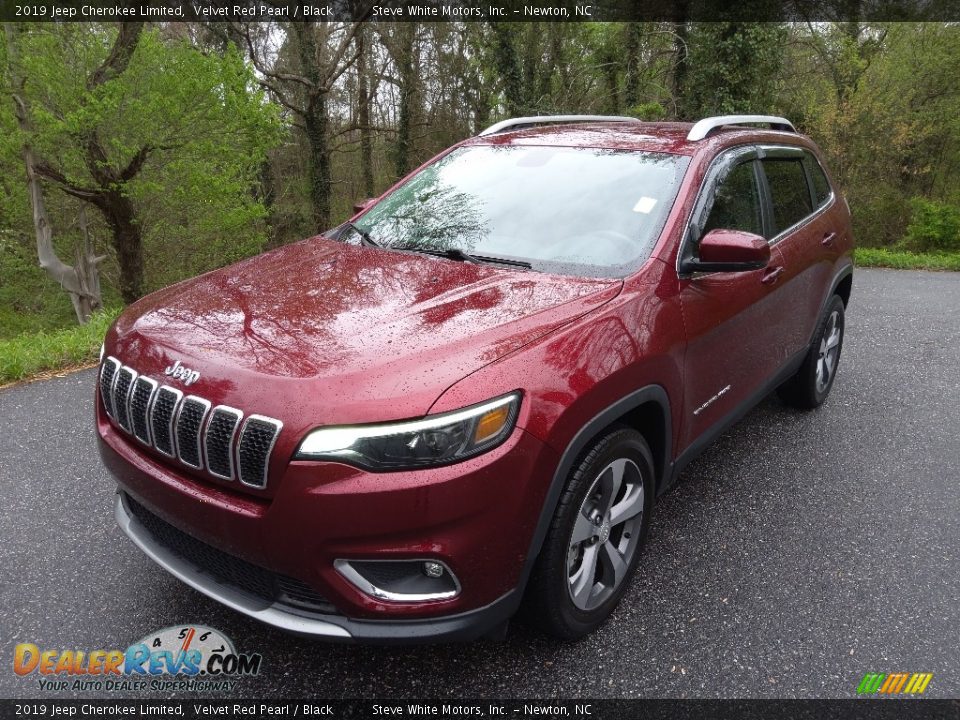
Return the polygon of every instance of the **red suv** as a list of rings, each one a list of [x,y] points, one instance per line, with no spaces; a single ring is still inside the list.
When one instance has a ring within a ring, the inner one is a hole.
[[[683,123],[648,124],[624,117],[524,117],[502,122],[440,154],[335,230],[164,289],[130,306],[107,334],[95,407],[101,457],[120,485],[115,514],[125,533],[150,557],[181,580],[233,609],[292,632],[343,641],[414,641],[471,638],[502,631],[523,600],[531,619],[556,636],[576,639],[608,617],[627,588],[647,532],[654,500],[670,487],[687,463],[771,390],[799,408],[821,405],[836,376],[852,279],[850,218],[814,144],[782,117],[728,116]]]

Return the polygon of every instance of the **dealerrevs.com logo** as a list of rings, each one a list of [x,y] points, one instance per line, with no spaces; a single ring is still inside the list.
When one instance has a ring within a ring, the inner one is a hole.
[[[866,673],[857,689],[857,695],[919,695],[923,694],[933,677],[933,673],[915,673],[899,672],[897,673]]]
[[[20,676],[37,676],[40,690],[48,691],[201,691],[234,691],[241,677],[258,675],[263,657],[258,653],[238,653],[230,639],[216,629],[198,625],[170,626],[148,635],[123,650],[116,649],[108,650],[42,649],[34,643],[19,643],[14,650],[13,671]]]

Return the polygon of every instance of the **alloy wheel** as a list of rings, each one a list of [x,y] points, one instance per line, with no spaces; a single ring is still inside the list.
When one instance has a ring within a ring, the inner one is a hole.
[[[585,611],[593,610],[607,600],[621,585],[640,542],[645,500],[642,474],[636,463],[630,459],[618,458],[602,469],[589,488],[575,521],[568,548],[568,590],[575,607]]]
[[[816,385],[818,393],[823,393],[830,384],[836,370],[842,335],[842,324],[839,317],[839,312],[835,310],[829,316],[821,339],[816,368]]]

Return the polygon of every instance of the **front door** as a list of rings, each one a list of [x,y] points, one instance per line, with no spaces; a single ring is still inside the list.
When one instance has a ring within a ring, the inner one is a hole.
[[[684,410],[681,451],[712,426],[740,408],[758,392],[779,369],[783,352],[776,322],[772,322],[782,311],[785,300],[778,292],[783,265],[779,251],[773,246],[768,267],[754,271],[698,273],[680,279],[680,297],[688,343],[685,357]],[[716,163],[708,173],[703,192],[695,208],[686,242],[694,244],[710,230],[718,228],[741,230],[764,236],[768,213],[761,190],[759,161],[753,149],[737,149]]]

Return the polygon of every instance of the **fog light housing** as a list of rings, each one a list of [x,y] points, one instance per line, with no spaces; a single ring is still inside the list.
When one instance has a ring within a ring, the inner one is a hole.
[[[452,599],[458,595],[461,589],[458,579],[446,564],[437,559],[420,559],[406,560],[352,560],[338,559],[333,562],[338,573],[364,594],[381,601],[415,603]]]

